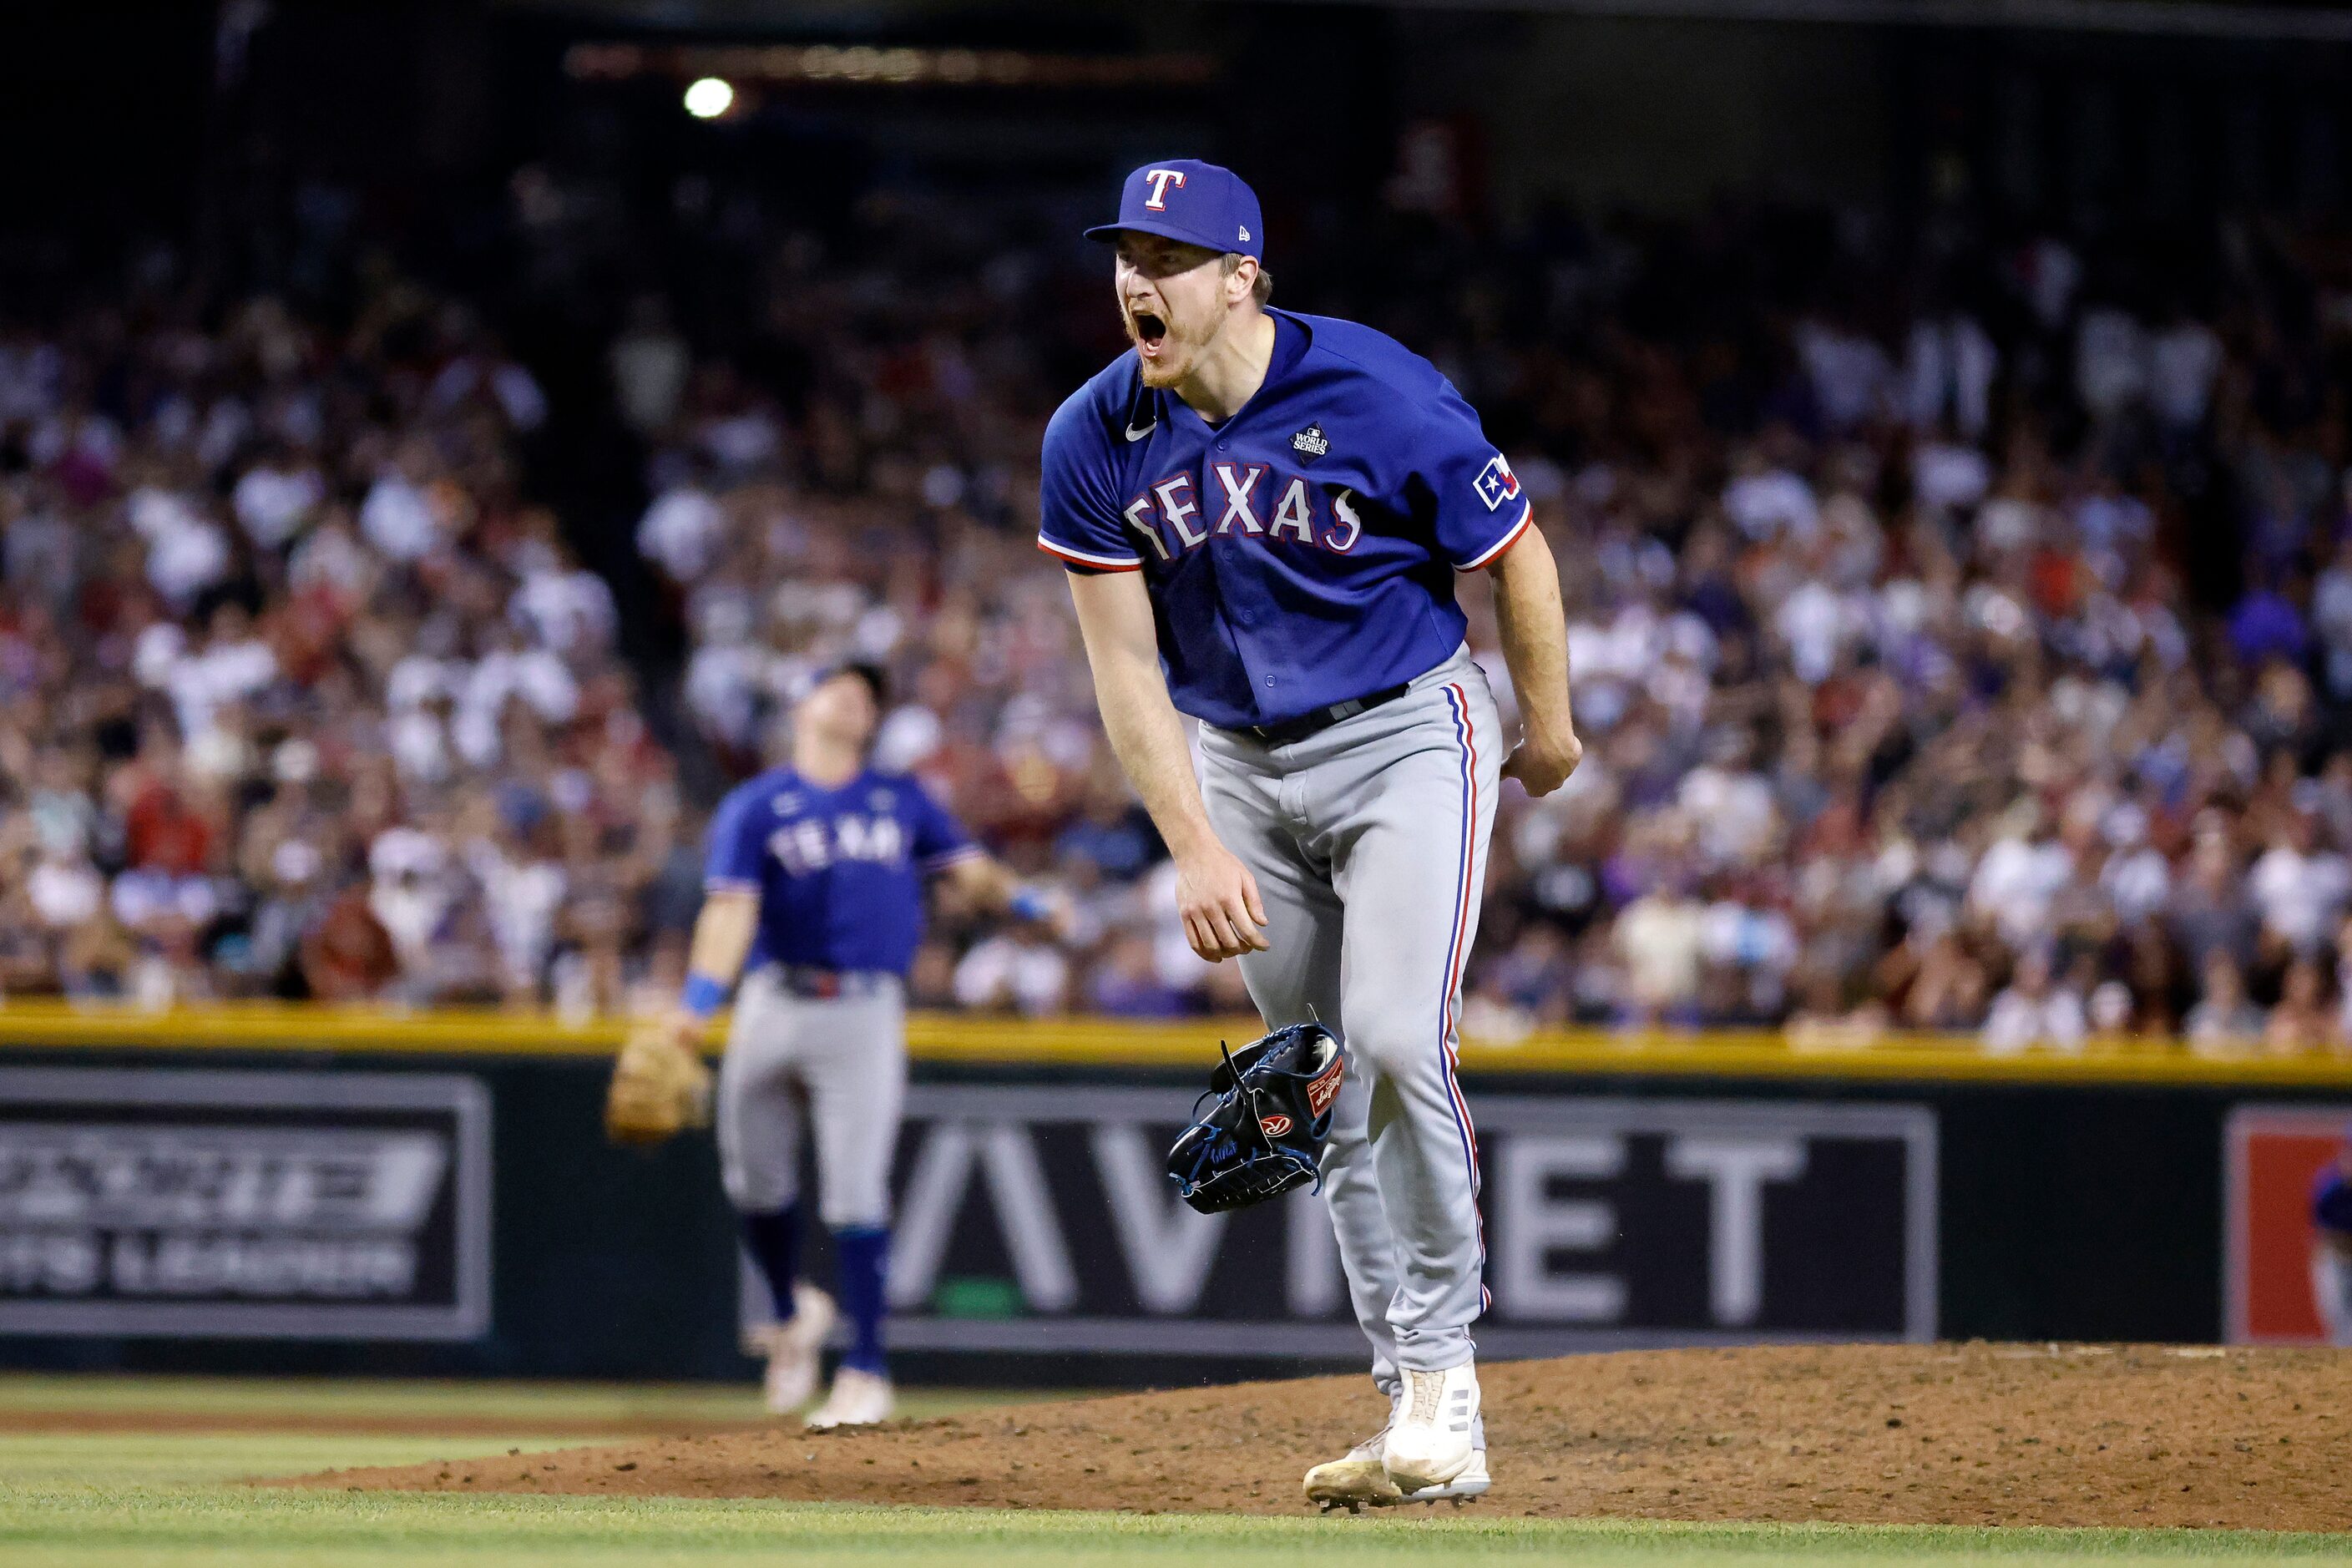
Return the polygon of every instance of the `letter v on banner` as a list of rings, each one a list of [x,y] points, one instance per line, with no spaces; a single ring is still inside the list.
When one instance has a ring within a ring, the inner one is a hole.
[[[1204,1292],[1226,1218],[1223,1213],[1204,1216],[1175,1196],[1165,1176],[1164,1158],[1155,1152],[1139,1127],[1131,1122],[1102,1122],[1093,1128],[1091,1140],[1095,1160],[1107,1194],[1114,1229],[1141,1305],[1153,1313],[1176,1314],[1193,1310]]]
[[[891,1307],[903,1311],[926,1305],[935,1287],[977,1158],[982,1166],[1003,1241],[1025,1302],[1035,1312],[1064,1312],[1076,1305],[1078,1289],[1070,1257],[1028,1128],[1016,1121],[975,1122],[944,1120],[931,1124],[917,1155],[898,1211],[887,1292]]]

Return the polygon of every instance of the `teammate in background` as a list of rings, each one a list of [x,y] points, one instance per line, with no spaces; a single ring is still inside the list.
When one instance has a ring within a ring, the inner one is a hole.
[[[1087,232],[1116,242],[1115,293],[1132,346],[1059,408],[1044,441],[1040,546],[1066,563],[1108,733],[1177,862],[1180,908],[1192,948],[1207,960],[1235,958],[1269,1028],[1320,1018],[1342,1037],[1349,1062],[1321,1170],[1352,1299],[1391,1418],[1381,1434],[1307,1476],[1308,1496],[1328,1503],[1475,1496],[1489,1485],[1470,1325],[1485,1306],[1475,1142],[1454,1071],[1462,970],[1474,936],[1499,779],[1515,776],[1537,796],[1558,788],[1578,763],[1557,567],[1514,474],[1456,390],[1426,361],[1365,326],[1269,309],[1258,201],[1238,176],[1210,163],[1170,160],[1129,174],[1117,222]],[[1486,676],[1468,656],[1454,574],[1487,570],[1525,731],[1516,750],[1505,744]],[[1178,712],[1202,720],[1198,777]]]
[[[2340,1347],[2352,1346],[2352,1129],[2347,1129],[2346,1147],[2320,1173],[2314,1188],[2311,1211],[2315,1228],[2311,1268],[2315,1304],[2330,1344]]]
[[[815,1144],[820,1216],[835,1238],[841,1303],[853,1332],[826,1401],[807,1418],[812,1427],[866,1425],[887,1419],[894,1403],[882,1344],[889,1218],[887,1182],[907,1077],[903,981],[921,937],[925,875],[944,873],[974,905],[1034,920],[1050,918],[1046,897],[1021,886],[910,778],[875,772],[866,760],[887,693],[880,669],[849,663],[821,678],[793,710],[790,765],[763,773],[728,795],[709,829],[705,901],[697,921],[680,1007],[672,1024],[679,1044],[693,1049],[739,977],[744,976],[719,1078],[716,1120],[724,1187],[774,1303],[775,1322],[764,1331],[766,1404],[779,1415],[800,1408],[815,1392],[819,1353],[837,1310],[823,1292],[798,1284],[800,1093],[805,1096]]]

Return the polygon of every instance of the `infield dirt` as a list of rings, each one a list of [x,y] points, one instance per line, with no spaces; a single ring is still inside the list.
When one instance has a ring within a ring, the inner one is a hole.
[[[1526,1516],[2081,1526],[2193,1526],[2329,1531],[2352,1528],[2352,1356],[2320,1351],[1974,1344],[1759,1348],[1629,1352],[1481,1366],[1495,1490],[1479,1507]],[[299,1478],[284,1484],[340,1489],[764,1498],[887,1504],[1276,1513],[1301,1511],[1300,1475],[1376,1428],[1384,1412],[1363,1377],[1344,1377],[1219,1386],[1047,1404],[822,1436],[785,1427]]]

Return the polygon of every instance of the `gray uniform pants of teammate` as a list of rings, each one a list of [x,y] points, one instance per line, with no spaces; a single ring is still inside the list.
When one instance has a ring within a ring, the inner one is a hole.
[[[2330,1344],[2338,1347],[2352,1346],[2352,1240],[2324,1235],[2315,1238],[2311,1258],[2311,1274],[2315,1305]]]
[[[1460,649],[1397,699],[1288,745],[1266,746],[1241,731],[1202,728],[1204,805],[1219,837],[1253,870],[1268,914],[1270,951],[1240,960],[1252,997],[1271,1027],[1318,1017],[1344,1039],[1349,1068],[1322,1162],[1324,1183],[1355,1312],[1373,1348],[1375,1381],[1392,1393],[1398,1368],[1441,1371],[1472,1357],[1470,1325],[1484,1307],[1475,1136],[1453,1072],[1462,973],[1475,935],[1504,745],[1488,682]]]
[[[818,1000],[791,994],[775,965],[751,973],[740,990],[720,1070],[715,1117],[724,1189],[738,1212],[762,1214],[781,1211],[797,1199],[803,1098],[815,1138],[820,1218],[828,1228],[880,1227],[889,1223],[888,1173],[907,1080],[903,988],[892,979],[869,994]]]

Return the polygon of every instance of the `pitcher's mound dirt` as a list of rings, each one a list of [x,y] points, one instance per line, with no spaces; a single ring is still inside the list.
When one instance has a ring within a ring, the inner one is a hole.
[[[2352,1356],[2326,1352],[1970,1344],[1672,1351],[1491,1363],[1481,1368],[1495,1487],[1483,1507],[1517,1515],[2092,1526],[2223,1526],[2303,1531],[2352,1528]],[[1376,1428],[1384,1412],[1362,1377],[1244,1384],[1031,1405],[830,1436],[776,1429],[301,1478],[290,1484],[328,1488],[773,1498],[868,1503],[1273,1513],[1301,1511],[1300,1475]]]

